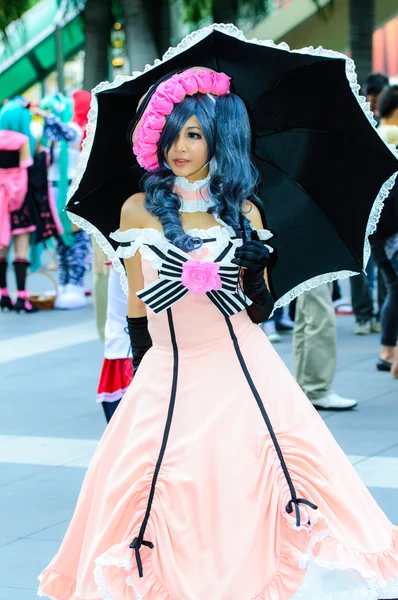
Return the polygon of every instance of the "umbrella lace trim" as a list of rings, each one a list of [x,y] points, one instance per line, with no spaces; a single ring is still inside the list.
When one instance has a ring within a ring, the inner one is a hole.
[[[119,86],[138,77],[195,45],[214,31],[218,31],[250,44],[265,46],[294,53],[301,53],[332,58],[345,59],[346,75],[352,91],[369,122],[375,127],[376,123],[366,98],[360,95],[360,90],[353,60],[339,52],[318,47],[309,47],[293,50],[284,42],[276,44],[271,40],[246,39],[244,33],[232,24],[213,24],[188,34],[176,47],[169,48],[161,60],[157,58],[152,65],[147,64],[143,71],[134,71],[131,76],[117,76],[113,82],[102,82],[92,90],[92,99],[88,116],[87,135],[84,141],[74,181],[69,189],[67,201],[71,199],[78,188],[86,168],[95,135],[98,111],[98,106],[96,94]],[[100,246],[112,261],[115,268],[121,275],[121,282],[123,290],[127,293],[127,280],[124,269],[111,244],[96,228],[83,218],[68,212],[69,217],[73,223],[94,236]],[[304,292],[337,279],[350,277],[356,273],[349,271],[341,271],[321,275],[302,283],[291,290],[276,302],[274,309],[285,305]],[[395,174],[383,184],[375,201],[368,221],[364,251],[364,264],[366,265],[370,255],[370,246],[368,238],[376,229],[385,200],[394,184],[396,175]],[[386,144],[394,155],[398,157],[398,152],[393,146]]]

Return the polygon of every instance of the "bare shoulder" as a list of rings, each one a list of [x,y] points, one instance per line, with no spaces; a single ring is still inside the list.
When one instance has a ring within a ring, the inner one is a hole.
[[[248,219],[251,225],[255,229],[262,229],[263,225],[260,211],[253,203],[248,200],[246,200],[243,205],[243,210],[245,215]]]
[[[120,230],[125,230],[133,228],[141,228],[145,227],[149,214],[145,207],[145,203],[146,193],[136,193],[129,197],[124,203],[121,210]]]

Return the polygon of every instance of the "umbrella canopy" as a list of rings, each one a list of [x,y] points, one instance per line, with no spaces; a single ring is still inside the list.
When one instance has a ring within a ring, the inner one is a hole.
[[[270,287],[278,306],[284,304],[302,291],[322,282],[361,271],[365,267],[367,237],[376,224],[383,200],[393,182],[393,175],[398,169],[398,160],[373,128],[374,121],[368,107],[358,95],[354,64],[350,59],[332,51],[311,48],[291,52],[285,44],[276,46],[271,42],[248,41],[234,26],[213,25],[192,34],[143,73],[134,73],[132,77],[119,77],[112,83],[102,83],[93,91],[94,103],[89,116],[88,138],[67,208],[75,222],[96,232],[103,246],[111,256],[115,247],[108,235],[118,228],[122,203],[132,194],[140,191],[140,181],[144,172],[137,163],[126,134],[140,99],[153,84],[170,72],[198,65],[224,72],[232,78],[231,90],[244,100],[250,116],[253,136],[253,156],[262,177],[258,193],[265,225],[272,231],[276,259],[269,269]]]

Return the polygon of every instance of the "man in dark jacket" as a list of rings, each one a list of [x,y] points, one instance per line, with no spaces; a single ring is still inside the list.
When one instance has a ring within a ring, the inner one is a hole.
[[[381,312],[381,349],[379,359],[376,366],[378,370],[391,371],[394,376],[398,376],[398,351],[397,347],[398,331],[398,182],[396,182],[385,202],[375,234],[370,239],[373,257],[384,280],[387,294]],[[388,144],[398,145],[398,86],[392,86],[384,89],[378,100],[378,109],[381,121],[379,128],[380,134]]]
[[[380,332],[380,326],[378,322],[378,317],[374,318],[373,295],[368,277],[363,273],[350,278],[352,304],[353,310],[356,320],[356,326],[354,333],[358,335],[365,335],[374,332]],[[380,73],[373,73],[368,76],[363,90],[378,125],[380,121],[380,116],[378,108],[378,99],[383,89],[389,85],[388,77]],[[380,312],[385,296],[384,284],[382,278],[378,276],[378,308]]]

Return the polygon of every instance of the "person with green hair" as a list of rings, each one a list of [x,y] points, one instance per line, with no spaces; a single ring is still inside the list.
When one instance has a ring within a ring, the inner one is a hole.
[[[87,233],[79,229],[72,224],[64,210],[69,186],[75,174],[78,160],[80,153],[83,131],[79,124],[73,120],[74,102],[70,98],[58,93],[52,96],[45,97],[41,103],[41,109],[48,112],[45,119],[43,135],[50,147],[51,163],[48,175],[53,194],[56,199],[59,214],[64,231],[57,243],[57,251],[59,270],[59,286],[55,303],[55,307],[61,309],[73,309],[85,307],[87,303],[84,287],[84,276],[86,269],[86,261],[90,246],[90,239]]]
[[[30,128],[32,116],[23,98],[16,98],[7,102],[0,111],[0,288],[0,310],[14,310],[18,312],[32,313],[38,310],[29,303],[29,294],[26,288],[26,279],[29,266],[29,247],[31,234],[36,228],[33,208],[27,195],[28,189],[28,169],[33,163],[32,157],[35,153],[36,142]],[[7,277],[8,257],[12,239],[14,243],[14,259],[13,263],[17,286],[17,299],[15,305],[11,299],[7,285]]]

